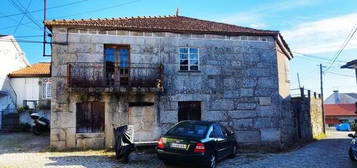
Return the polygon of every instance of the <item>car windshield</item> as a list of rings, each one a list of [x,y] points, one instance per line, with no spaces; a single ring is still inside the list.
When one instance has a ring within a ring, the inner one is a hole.
[[[206,136],[209,126],[210,125],[195,123],[184,122],[177,125],[168,131],[167,135],[173,135],[189,137],[202,137]]]

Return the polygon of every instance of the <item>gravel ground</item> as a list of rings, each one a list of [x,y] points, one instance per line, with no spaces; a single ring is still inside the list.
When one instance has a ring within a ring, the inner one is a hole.
[[[0,168],[23,168],[34,167],[39,168],[43,167],[50,168],[98,168],[138,168],[149,167],[166,168],[157,158],[155,154],[134,153],[130,155],[130,160],[129,164],[123,164],[115,160],[113,152],[97,151],[67,152],[44,152],[48,145],[48,136],[35,136],[25,133],[18,133],[14,134],[0,134]],[[259,154],[255,153],[245,154],[239,154],[236,158],[224,160],[218,164],[219,168],[234,168],[238,167],[245,168],[318,168],[356,168],[357,164],[349,160],[347,153],[350,139],[347,136],[348,132],[333,132],[332,130],[327,138],[307,145],[297,150],[290,152],[274,154]],[[169,167],[172,168],[179,168],[180,166]]]

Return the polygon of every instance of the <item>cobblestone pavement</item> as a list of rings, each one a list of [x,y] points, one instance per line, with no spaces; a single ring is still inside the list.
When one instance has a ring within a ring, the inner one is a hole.
[[[30,134],[0,134],[0,168],[30,168],[34,167],[39,168],[43,167],[50,168],[100,168],[140,168],[147,167],[166,168],[157,158],[155,154],[134,153],[130,155],[130,160],[129,164],[123,164],[115,160],[113,152],[97,151],[69,152],[43,152],[48,144],[48,137],[44,136],[40,137],[35,137]],[[312,143],[292,152],[273,154],[258,154],[254,153],[246,154],[239,154],[236,158],[224,160],[218,164],[219,168],[294,168],[340,168],[356,168],[357,164],[349,160],[347,153],[349,142],[346,132],[330,132],[329,138]],[[180,168],[180,166],[173,166],[172,168]]]
[[[236,159],[224,161],[218,167],[227,168],[235,167],[246,168],[356,168],[357,164],[350,161],[348,155],[348,151],[350,139],[347,136],[348,132],[344,132],[328,131],[328,138],[309,144],[297,150],[291,152],[275,154],[268,154],[250,161],[246,163],[239,163],[239,157]]]

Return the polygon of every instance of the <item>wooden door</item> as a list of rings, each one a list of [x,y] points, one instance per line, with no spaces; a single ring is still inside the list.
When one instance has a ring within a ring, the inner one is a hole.
[[[105,104],[102,102],[84,102],[80,103],[76,103],[76,132],[79,133],[89,133],[104,132],[104,120]]]

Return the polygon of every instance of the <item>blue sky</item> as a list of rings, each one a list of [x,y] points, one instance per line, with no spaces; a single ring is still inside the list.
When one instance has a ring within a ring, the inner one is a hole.
[[[176,8],[180,8],[180,15],[262,29],[279,30],[282,34],[293,52],[322,57],[319,59],[295,54],[295,58],[290,61],[290,74],[291,88],[298,88],[297,75],[299,72],[301,85],[313,91],[319,91],[319,69],[317,65],[321,63],[327,66],[331,65],[331,60],[341,46],[348,34],[357,23],[357,0],[351,0],[280,0],[198,0],[194,1],[190,0],[48,0],[47,4],[48,8],[59,6],[66,4],[73,4],[62,7],[49,9],[47,14],[49,19],[68,19],[118,17],[171,15],[175,14]],[[22,39],[40,41],[42,32],[40,27],[30,21],[27,17],[22,15],[6,16],[13,14],[18,14],[19,10],[14,7],[11,1],[20,2],[24,8],[28,7],[28,11],[43,9],[43,0],[0,0],[0,30],[0,34],[12,34],[18,39]],[[357,92],[357,85],[354,76],[354,71],[338,68],[345,62],[357,58],[357,35],[355,35],[349,44],[329,70],[324,76],[325,90],[325,98],[335,90],[342,92]],[[42,45],[34,43],[20,43],[30,62],[48,61],[50,59],[42,57]],[[42,11],[31,14],[37,24],[41,24],[43,15]]]

